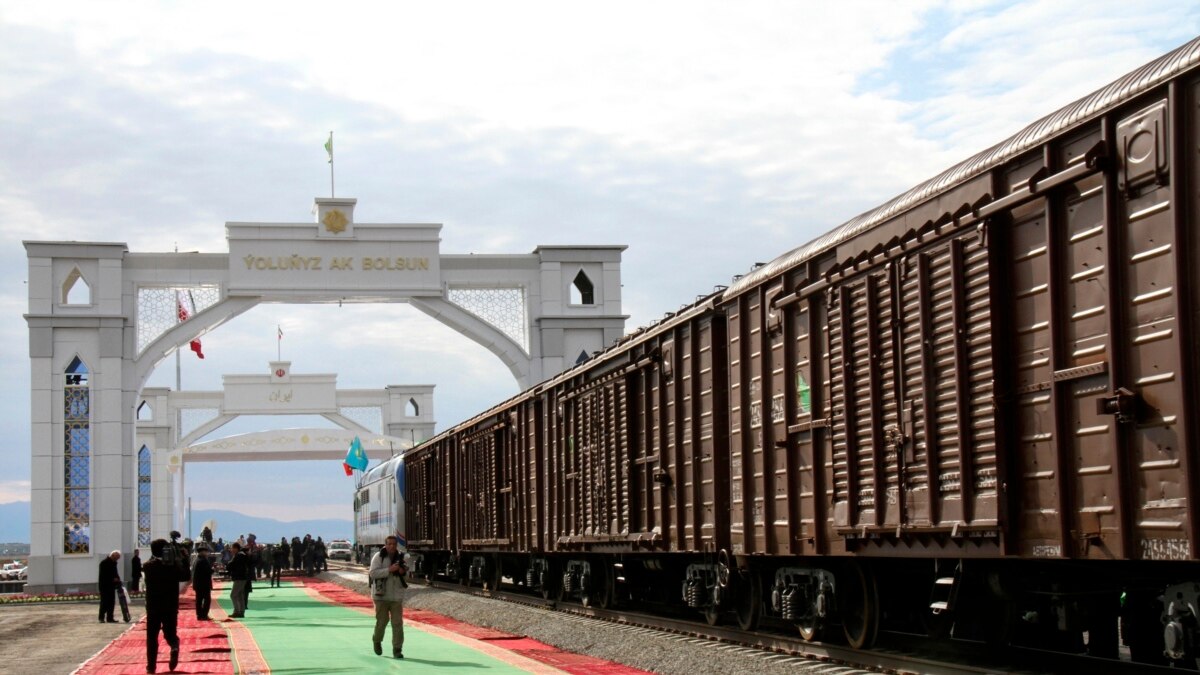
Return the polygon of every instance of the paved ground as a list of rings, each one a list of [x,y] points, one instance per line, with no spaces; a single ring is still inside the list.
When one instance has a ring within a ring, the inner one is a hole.
[[[126,623],[110,624],[97,622],[98,601],[82,603],[39,603],[23,605],[0,605],[0,672],[16,675],[69,675],[81,664],[130,627]],[[143,607],[135,606],[131,609],[134,622],[144,615]]]

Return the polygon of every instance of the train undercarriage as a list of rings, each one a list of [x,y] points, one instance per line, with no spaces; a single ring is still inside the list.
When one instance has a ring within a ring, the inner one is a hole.
[[[1197,670],[1200,651],[1200,568],[1188,562],[1169,567],[1116,562],[1109,566],[1058,561],[1002,561],[982,559],[769,558],[702,554],[687,555],[566,553],[525,555],[492,552],[412,551],[414,575],[486,588],[524,591],[549,599],[605,609],[620,606],[655,606],[699,613],[709,624],[728,623],[749,631],[761,628],[795,630],[806,641],[841,641],[855,648],[871,648],[882,633],[893,632],[986,643],[998,648],[1011,645]]]

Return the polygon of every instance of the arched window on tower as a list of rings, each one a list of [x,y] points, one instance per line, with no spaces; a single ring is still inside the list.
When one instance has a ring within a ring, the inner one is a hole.
[[[91,305],[91,288],[77,266],[69,273],[64,282],[62,289],[61,303],[67,305]]]
[[[137,539],[139,547],[148,547],[151,542],[151,452],[147,446],[143,445],[138,452],[137,471]]]
[[[148,401],[142,401],[137,409],[137,415],[136,417],[137,421],[152,421],[154,418],[154,413],[153,408]]]
[[[594,305],[594,287],[592,282],[584,271],[580,270],[574,280],[570,291],[571,297],[571,304],[576,305]]]
[[[64,529],[63,552],[69,554],[90,554],[90,396],[87,366],[76,356],[64,373],[64,499],[63,522]]]
[[[405,407],[405,414],[409,417],[419,417],[419,406],[415,398],[410,398]]]

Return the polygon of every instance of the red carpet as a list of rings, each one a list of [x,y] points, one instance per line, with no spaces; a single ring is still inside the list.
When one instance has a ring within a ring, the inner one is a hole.
[[[210,614],[214,621],[201,622],[195,619],[194,592],[190,589],[181,597],[177,631],[181,644],[180,661],[175,672],[232,675],[236,673],[270,673],[269,667],[263,660],[250,630],[237,621],[230,621],[214,600]],[[406,619],[426,624],[499,647],[535,661],[575,675],[634,675],[643,671],[593,657],[569,653],[531,639],[469,624],[430,611],[405,609]],[[75,671],[77,675],[134,675],[146,672],[146,623],[144,617]],[[324,600],[373,613],[373,603],[369,598],[332,583],[313,578],[291,580]],[[169,647],[160,639],[157,667],[159,674],[168,672]],[[215,600],[222,585],[218,583],[212,592]]]
[[[215,621],[202,622],[195,619],[194,595],[190,588],[180,599],[177,632],[181,645],[180,661],[175,671],[181,673],[210,673],[231,675],[235,672],[231,657],[230,638],[222,623]],[[144,674],[146,670],[146,622],[144,617],[76,671],[80,675],[105,674]],[[160,636],[157,668],[160,673],[167,672],[170,649]],[[215,610],[210,616],[218,618]]]

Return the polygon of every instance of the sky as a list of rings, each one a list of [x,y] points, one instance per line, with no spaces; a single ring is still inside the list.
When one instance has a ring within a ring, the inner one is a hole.
[[[310,222],[313,199],[330,192],[324,141],[334,131],[338,196],[357,198],[356,222],[442,224],[442,253],[528,253],[540,245],[627,244],[622,263],[623,299],[630,331],[837,226],[1200,34],[1200,5],[1193,0],[1092,0],[843,2],[342,2],[54,2],[0,1],[0,369],[0,503],[29,500],[30,438],[26,239],[124,242],[132,252],[226,252],[225,222]],[[279,347],[295,373],[337,373],[339,388],[381,388],[389,384],[434,384],[437,425],[441,430],[517,392],[509,370],[484,348],[404,304],[345,306],[262,305],[204,336],[204,361],[182,354],[183,388],[217,391],[223,374],[264,373],[277,352],[276,326],[286,335]],[[352,482],[337,464],[322,462],[189,464],[186,488],[195,508],[227,508],[279,519],[350,517]],[[332,426],[321,418],[242,418],[208,438],[285,427]],[[167,359],[148,385],[175,387],[174,359]]]

